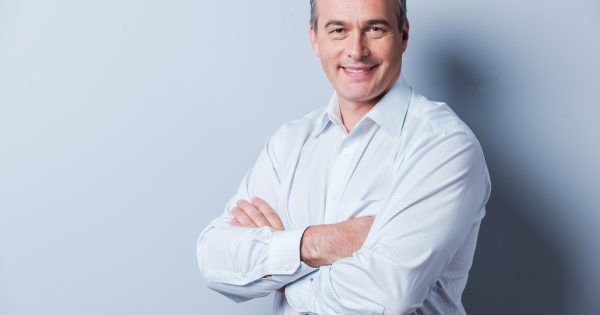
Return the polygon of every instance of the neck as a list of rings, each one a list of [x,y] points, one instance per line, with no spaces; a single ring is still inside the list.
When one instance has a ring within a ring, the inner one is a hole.
[[[348,133],[350,133],[358,122],[370,111],[381,98],[381,96],[373,100],[362,102],[356,102],[347,100],[339,99],[340,114],[341,114],[343,124]]]

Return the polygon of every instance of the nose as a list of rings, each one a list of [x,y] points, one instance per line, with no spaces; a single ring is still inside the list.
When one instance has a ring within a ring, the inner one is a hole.
[[[366,38],[362,32],[357,32],[351,36],[349,42],[347,50],[347,56],[356,61],[359,61],[370,55],[370,52],[366,44]]]

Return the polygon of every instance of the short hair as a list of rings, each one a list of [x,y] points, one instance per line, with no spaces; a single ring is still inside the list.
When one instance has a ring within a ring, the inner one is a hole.
[[[397,8],[396,12],[398,24],[399,31],[402,32],[403,27],[404,23],[407,19],[406,0],[397,0]],[[317,6],[317,0],[310,0],[310,23],[315,31],[317,30],[318,17]]]

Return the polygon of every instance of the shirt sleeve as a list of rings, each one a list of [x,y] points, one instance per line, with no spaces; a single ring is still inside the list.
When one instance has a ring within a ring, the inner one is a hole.
[[[477,228],[485,213],[485,206],[490,194],[489,176],[480,146],[474,136],[465,132],[455,132],[432,136],[398,167],[397,178],[382,210],[377,216],[362,248],[349,257],[337,261],[329,266],[323,266],[316,272],[288,285],[285,290],[286,298],[291,307],[300,313],[332,314],[336,313],[351,314],[410,314],[422,304],[447,265],[458,251],[473,228]]]
[[[278,191],[280,186],[276,151],[275,135],[268,140],[253,167],[244,176],[235,195],[226,204],[223,214],[211,222],[200,234],[197,245],[197,257],[200,270],[207,283],[208,287],[237,302],[245,301],[253,298],[265,296],[289,283],[315,270],[300,261],[300,239],[306,227],[282,231],[275,231],[269,227],[253,228],[234,227],[230,225],[231,211],[239,199],[251,200],[255,196],[263,199],[277,211]]]

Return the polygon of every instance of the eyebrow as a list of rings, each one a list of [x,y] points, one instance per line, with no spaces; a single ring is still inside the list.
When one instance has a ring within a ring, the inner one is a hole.
[[[324,26],[324,28],[326,28],[333,25],[338,26],[343,26],[346,24],[342,21],[338,20],[329,20]]]
[[[371,19],[367,21],[368,26],[369,25],[383,25],[391,28],[391,24],[385,19]],[[343,21],[339,20],[330,20],[324,25],[324,29],[330,26],[344,26],[346,25]]]
[[[367,23],[369,25],[383,25],[389,27],[391,27],[391,24],[385,19],[370,19],[372,20],[368,20]]]

